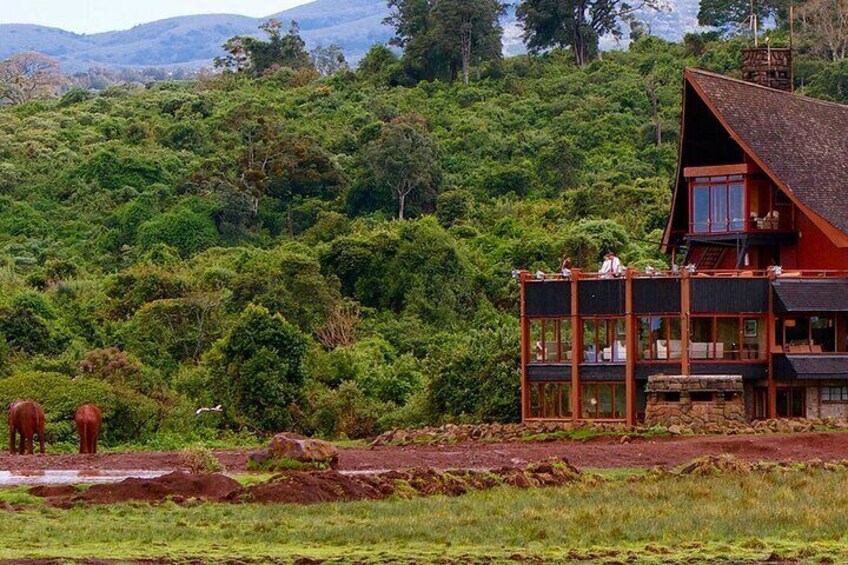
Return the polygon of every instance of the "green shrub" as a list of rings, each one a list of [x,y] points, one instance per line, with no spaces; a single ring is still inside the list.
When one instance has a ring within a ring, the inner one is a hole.
[[[181,450],[179,457],[179,466],[187,469],[192,474],[211,474],[224,472],[226,469],[210,449],[199,447],[194,447]]]
[[[264,307],[250,304],[246,307],[227,334],[215,344],[206,359],[212,377],[211,386],[218,403],[223,404],[225,416],[230,424],[268,431],[288,430],[294,424],[294,415],[302,398],[302,388],[305,378],[304,360],[307,344],[306,337],[280,315],[271,313]]]

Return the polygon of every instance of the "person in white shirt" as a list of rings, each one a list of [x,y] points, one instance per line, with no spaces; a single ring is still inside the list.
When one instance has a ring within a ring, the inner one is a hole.
[[[623,271],[623,268],[620,260],[613,252],[607,252],[604,257],[604,261],[600,270],[599,269],[599,274],[606,278],[620,276]]]

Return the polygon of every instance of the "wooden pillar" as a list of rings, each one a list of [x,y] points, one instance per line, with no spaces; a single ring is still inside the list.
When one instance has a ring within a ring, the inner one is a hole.
[[[577,421],[580,417],[581,396],[580,393],[580,365],[582,358],[582,347],[583,331],[582,324],[579,313],[579,300],[578,296],[580,272],[576,269],[572,270],[571,291],[571,311],[572,341],[571,348],[572,352],[571,367],[571,392],[572,420]]]
[[[767,399],[768,411],[767,409],[768,418],[773,419],[777,417],[777,385],[774,370],[774,362],[773,353],[776,347],[776,317],[774,311],[774,294],[771,282],[776,278],[773,269],[769,274],[768,297],[768,313],[767,334],[768,346],[767,350],[768,370],[768,377],[767,384],[768,388]]]
[[[529,345],[530,337],[530,332],[529,321],[526,315],[525,306],[525,296],[526,274],[521,272],[519,281],[520,287],[520,331],[521,363],[521,417],[523,423],[529,416],[529,399],[530,395],[528,390],[527,369],[530,357],[530,349]]]
[[[629,268],[626,273],[625,284],[625,294],[626,364],[626,415],[627,425],[631,427],[636,426],[636,382],[635,373],[638,344],[636,318],[634,307],[633,291],[634,283],[634,272]]]
[[[690,330],[691,296],[690,277],[688,272],[684,269],[682,273],[680,294],[681,296],[681,375],[688,376],[691,374],[691,370],[689,356]]]

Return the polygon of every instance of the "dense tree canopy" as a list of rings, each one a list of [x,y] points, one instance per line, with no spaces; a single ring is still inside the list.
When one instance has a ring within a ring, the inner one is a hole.
[[[48,428],[51,440],[68,440],[73,430],[60,422],[75,401],[94,399],[106,409],[109,442],[149,442],[168,447],[211,438],[235,429],[269,432],[285,428],[331,436],[360,437],[393,426],[476,420],[511,421],[518,416],[517,286],[509,274],[515,268],[555,270],[565,254],[580,268],[597,269],[600,252],[613,247],[628,267],[663,266],[659,245],[676,164],[682,68],[691,65],[739,76],[739,41],[704,33],[674,45],[649,35],[580,67],[563,48],[479,66],[470,83],[421,79],[406,57],[376,46],[356,70],[327,76],[283,66],[267,72],[222,73],[194,81],[159,82],[142,89],[111,88],[99,94],[73,91],[62,97],[0,108],[0,400],[23,396],[43,399],[53,413]],[[847,68],[804,49],[795,75],[804,93],[846,102]],[[220,404],[225,412],[193,413]]]

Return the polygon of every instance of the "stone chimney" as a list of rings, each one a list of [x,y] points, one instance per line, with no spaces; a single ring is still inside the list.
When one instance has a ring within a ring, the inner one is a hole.
[[[788,48],[759,47],[743,49],[743,56],[742,71],[744,80],[755,84],[785,91],[793,92],[792,75],[792,50]]]

